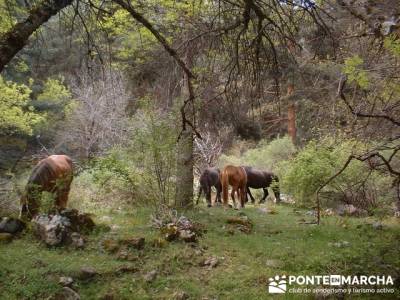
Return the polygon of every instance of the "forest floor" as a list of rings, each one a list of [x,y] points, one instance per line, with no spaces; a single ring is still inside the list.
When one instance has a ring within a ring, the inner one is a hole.
[[[150,209],[139,209],[131,211],[110,211],[98,212],[94,218],[99,228],[88,236],[85,250],[76,250],[68,247],[48,248],[36,240],[29,231],[7,245],[0,245],[0,299],[49,299],[61,289],[58,281],[61,275],[74,278],[73,289],[79,293],[82,299],[183,299],[187,296],[191,299],[262,299],[279,298],[283,296],[268,294],[268,278],[277,275],[327,275],[331,274],[354,275],[391,275],[395,277],[395,294],[386,295],[388,299],[400,298],[399,280],[400,272],[400,223],[392,218],[381,220],[383,228],[374,228],[373,223],[377,220],[372,218],[324,217],[321,226],[304,224],[313,219],[306,211],[286,205],[269,204],[268,208],[275,213],[267,213],[258,206],[248,205],[243,211],[255,225],[250,234],[229,230],[226,221],[228,217],[237,216],[239,212],[232,209],[226,210],[220,207],[208,208],[201,206],[184,214],[188,217],[205,225],[207,231],[194,246],[183,242],[153,243],[160,235],[159,230],[149,227]],[[143,250],[132,250],[134,258],[130,261],[118,259],[116,254],[107,253],[101,246],[105,239],[145,237],[146,242]],[[88,280],[78,279],[81,267],[93,267],[98,274]],[[308,298],[314,299],[315,295],[285,293],[285,298],[303,299]],[[213,267],[200,265],[204,260],[214,256],[218,264]],[[363,294],[362,299],[382,299],[385,295]],[[154,269],[153,276],[148,276]]]

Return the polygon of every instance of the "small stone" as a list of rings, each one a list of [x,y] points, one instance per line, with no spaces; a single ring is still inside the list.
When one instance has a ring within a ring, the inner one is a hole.
[[[132,238],[124,240],[121,242],[129,247],[139,250],[143,249],[145,244],[145,238],[143,237],[140,237],[136,238]]]
[[[342,246],[345,247],[349,246],[351,244],[347,241],[342,241]]]
[[[117,254],[117,258],[122,260],[126,260],[128,256],[129,253],[127,249],[123,248],[125,249],[120,249]]]
[[[214,257],[210,257],[204,260],[201,264],[203,266],[209,266],[210,270],[211,268],[215,268],[219,263],[219,261],[217,257],[213,256]]]
[[[183,230],[179,231],[179,237],[186,242],[196,242],[196,234],[193,232],[189,230]]]
[[[13,237],[13,235],[9,233],[0,233],[0,243],[8,243],[12,241]]]
[[[79,294],[72,289],[68,287],[63,287],[62,290],[52,297],[53,300],[80,300],[80,298]]]
[[[22,231],[26,226],[24,222],[18,219],[14,218],[5,217],[1,219],[0,226],[0,233],[6,233],[15,234]]]
[[[372,225],[373,228],[377,230],[382,230],[383,228],[383,227],[382,223],[378,222],[374,222]]]
[[[80,234],[76,232],[73,232],[71,235],[71,245],[77,249],[83,249],[85,245],[85,241],[84,240]]]
[[[172,299],[177,300],[185,300],[189,299],[189,295],[186,292],[182,291],[178,291],[176,292],[172,295]]]
[[[121,227],[118,225],[113,224],[110,226],[111,230],[112,231],[118,231]]]
[[[130,273],[137,272],[138,270],[138,268],[134,266],[128,265],[123,265],[119,267],[116,271],[116,273]]]
[[[143,276],[144,280],[147,282],[151,282],[155,280],[158,274],[159,273],[155,270],[153,270],[149,272]]]
[[[83,267],[80,269],[79,278],[83,280],[87,280],[91,279],[97,275],[98,275],[98,272],[92,267]]]
[[[73,278],[69,277],[65,277],[63,276],[59,278],[59,284],[65,287],[71,287],[71,285],[72,285],[74,281]]]

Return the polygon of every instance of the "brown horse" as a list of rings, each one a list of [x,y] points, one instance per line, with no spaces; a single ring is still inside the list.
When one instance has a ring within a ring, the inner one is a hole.
[[[228,204],[228,191],[229,185],[232,186],[231,197],[236,209],[235,192],[240,200],[241,206],[243,209],[245,202],[246,194],[247,180],[247,176],[245,171],[243,167],[239,167],[228,165],[223,170],[221,174],[221,180],[223,195],[223,201],[225,206],[229,205]]]
[[[45,191],[53,194],[55,199],[55,208],[60,209],[65,208],[67,204],[70,187],[73,177],[73,168],[72,161],[67,155],[52,155],[40,161],[34,168],[29,178],[23,195],[21,199],[21,216],[25,216],[30,219],[38,214],[39,210],[41,194]]]

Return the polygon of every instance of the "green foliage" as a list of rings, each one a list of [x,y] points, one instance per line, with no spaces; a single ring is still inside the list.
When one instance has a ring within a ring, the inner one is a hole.
[[[270,170],[274,171],[279,163],[292,157],[296,151],[295,147],[288,136],[284,137],[275,139],[270,142],[264,140],[260,141],[256,147],[252,149],[245,150],[242,154],[239,153],[235,155],[227,155],[223,154],[220,158],[218,164],[221,167],[228,164],[239,165],[248,165],[257,168],[265,170]]]
[[[281,179],[281,184],[284,191],[292,194],[299,205],[309,206],[315,204],[315,194],[318,188],[323,184],[336,172],[341,169],[351,154],[357,154],[362,153],[371,145],[354,140],[335,140],[331,138],[327,138],[321,141],[312,141],[307,144],[305,148],[300,151],[296,157],[290,160],[282,162],[279,166],[279,171]],[[343,172],[325,188],[325,191],[332,192],[333,195],[342,193],[346,191],[356,194],[360,188],[365,186],[369,190],[373,190],[380,195],[385,195],[390,187],[390,178],[383,175],[376,171],[370,171],[366,163],[354,159]]]
[[[156,206],[162,203],[167,204],[172,203],[175,189],[174,181],[176,158],[175,160],[176,140],[175,119],[172,114],[163,114],[154,110],[149,99],[143,99],[140,104],[141,108],[133,117],[131,121],[133,128],[131,132],[132,138],[130,144],[123,146],[116,146],[105,155],[92,161],[90,167],[73,180],[76,191],[72,190],[72,199],[78,199],[85,198],[88,203],[102,203],[108,207],[115,207],[121,204],[152,205]]]
[[[318,187],[328,179],[334,169],[334,159],[330,150],[330,149],[321,146],[315,142],[310,142],[294,159],[280,163],[281,184],[286,192],[291,193],[296,199],[297,203],[304,204],[311,204],[314,198],[313,197]]]
[[[345,60],[345,64],[343,68],[343,72],[348,76],[349,82],[354,82],[364,89],[368,88],[369,84],[369,81],[368,76],[366,71],[362,69],[363,59],[357,55],[354,56]]]
[[[176,161],[176,148],[177,134],[175,124],[176,117],[174,112],[166,113],[157,112],[153,106],[153,101],[145,98],[142,102],[142,109],[137,112],[134,119],[135,128],[131,145],[129,147],[129,153],[131,154],[137,168],[142,179],[142,187],[146,190],[146,194],[151,195],[151,198],[166,204],[171,202],[173,198],[175,188],[173,178],[175,173]]]
[[[394,55],[400,57],[400,40],[393,35],[390,36],[385,38],[384,43],[385,48],[389,50]]]
[[[116,147],[107,153],[107,154],[92,161],[87,169],[79,174],[74,180],[74,187],[71,191],[70,198],[71,204],[83,210],[92,210],[99,206],[106,208],[114,208],[123,205],[131,204],[138,201],[138,186],[139,180],[129,157],[122,149]]]
[[[19,134],[32,135],[35,127],[45,120],[45,116],[35,112],[33,106],[29,105],[31,91],[29,87],[23,84],[19,84],[4,80],[1,76],[0,79],[0,130],[2,134]]]
[[[70,92],[63,83],[63,80],[61,80],[49,78],[44,83],[42,92],[37,96],[37,100],[40,102],[47,102],[59,104],[68,100],[72,97]]]

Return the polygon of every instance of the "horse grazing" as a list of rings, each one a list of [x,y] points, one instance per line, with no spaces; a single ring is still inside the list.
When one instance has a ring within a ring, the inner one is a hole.
[[[263,198],[260,201],[260,203],[263,203],[268,195],[268,187],[271,186],[275,196],[277,204],[280,202],[280,198],[279,179],[274,173],[255,169],[249,166],[244,166],[247,176],[247,186],[246,203],[247,201],[247,193],[250,197],[253,204],[256,201],[250,191],[250,188],[258,189],[262,188],[264,192]]]
[[[30,219],[38,214],[39,210],[41,193],[45,191],[53,194],[55,198],[55,207],[58,209],[66,208],[70,187],[73,177],[73,166],[71,158],[65,155],[52,155],[40,161],[34,168],[29,178],[23,195],[21,199],[21,210],[20,215],[25,216]]]
[[[196,205],[197,205],[202,192],[205,194],[207,202],[207,206],[211,208],[211,189],[213,185],[215,187],[217,191],[216,200],[217,203],[221,203],[221,194],[222,188],[220,178],[220,170],[217,168],[208,168],[204,170],[204,171],[201,175],[199,180],[200,184],[197,201],[196,200]]]
[[[232,186],[231,197],[236,209],[235,191],[240,199],[241,207],[244,207],[246,195],[247,177],[246,173],[243,167],[239,167],[228,165],[223,170],[221,174],[221,180],[223,195],[223,201],[225,206],[229,205],[228,204],[228,191],[229,185]]]

